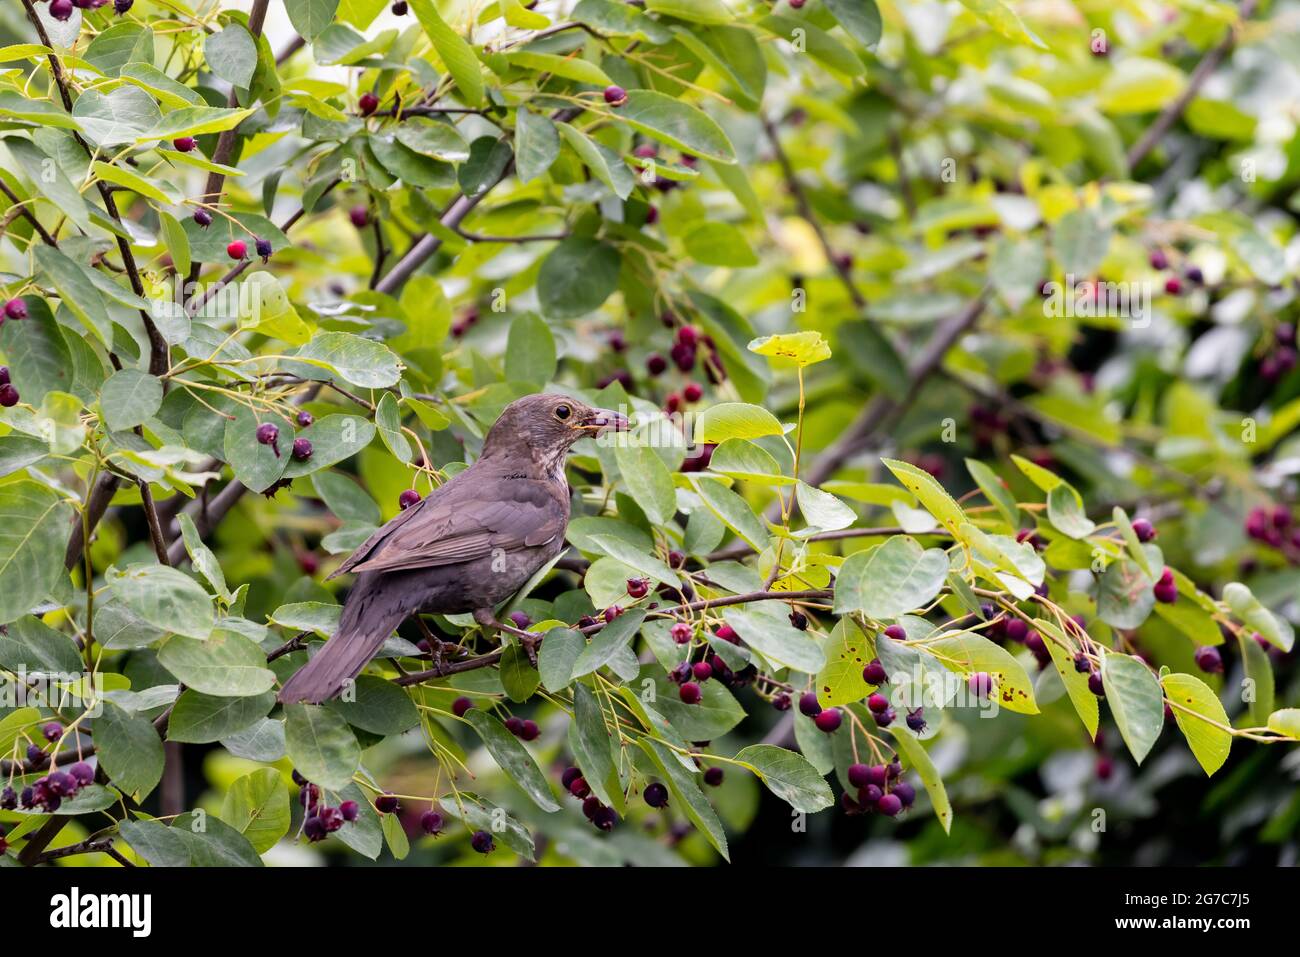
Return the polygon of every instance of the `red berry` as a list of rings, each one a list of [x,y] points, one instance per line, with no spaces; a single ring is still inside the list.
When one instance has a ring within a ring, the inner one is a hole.
[[[676,644],[682,645],[687,643],[691,640],[693,633],[691,626],[684,622],[677,622],[670,628],[670,635]]]
[[[568,789],[570,794],[575,797],[581,799],[585,799],[590,793],[590,787],[583,777],[579,776],[570,783]]]
[[[404,510],[420,502],[421,498],[420,494],[415,489],[405,489],[399,496],[399,509]]]
[[[702,398],[703,390],[701,386],[695,383],[688,383],[684,388],[682,393],[685,400],[690,403],[698,402]]]
[[[358,105],[360,113],[364,116],[368,116],[376,110],[379,104],[378,98],[372,93],[366,92],[359,98]]]
[[[868,708],[873,712],[878,714],[886,711],[889,707],[888,699],[883,695],[879,693],[872,693],[867,700]]]
[[[626,583],[626,589],[629,596],[634,599],[639,599],[643,597],[647,594],[649,586],[648,580],[643,578],[638,578],[634,579],[628,579]]]
[[[457,717],[462,717],[466,712],[475,707],[473,702],[469,697],[461,696],[453,700],[452,707],[453,714]]]
[[[863,670],[863,679],[870,685],[878,686],[886,682],[888,678],[884,668],[878,659],[873,659]]]
[[[732,644],[739,644],[739,637],[735,630],[728,624],[724,624],[715,629],[715,636]]]
[[[615,85],[610,85],[604,89],[603,97],[606,103],[611,106],[617,107],[623,105],[627,99],[627,93],[622,87]]]
[[[1137,518],[1132,523],[1132,527],[1139,541],[1144,543],[1152,540],[1156,537],[1157,532],[1151,522],[1143,518]]]
[[[363,228],[369,224],[369,211],[367,206],[363,204],[359,204],[352,207],[349,211],[349,218],[353,226],[358,229]]]
[[[842,722],[842,714],[839,708],[830,708],[820,712],[813,720],[818,729],[828,734],[835,732],[840,726]]]
[[[692,668],[692,673],[696,680],[701,681],[707,680],[713,676],[713,668],[707,661],[702,661],[694,664]]]
[[[184,136],[173,139],[173,146],[177,151],[185,153],[192,151],[196,148],[197,142],[195,138],[190,136]]]
[[[680,569],[684,567],[686,560],[685,554],[679,550],[671,550],[668,554],[668,564],[674,569]]]
[[[28,314],[28,309],[24,300],[20,297],[15,297],[6,302],[4,308],[4,315],[6,319],[18,321],[27,318]]]
[[[620,605],[615,604],[610,606],[603,611],[602,616],[606,623],[612,622],[624,612]]]
[[[700,685],[692,681],[689,681],[682,684],[679,690],[679,696],[682,701],[687,704],[692,705],[699,703],[702,698],[702,691]]]
[[[242,240],[234,240],[228,244],[226,250],[229,258],[236,260],[241,260],[245,258],[247,251],[246,243]]]
[[[1165,292],[1171,295],[1176,295],[1180,294],[1182,289],[1181,282],[1177,277],[1170,276],[1165,280]]]
[[[812,691],[807,691],[800,696],[799,703],[799,709],[802,714],[808,717],[815,717],[821,713],[822,709],[818,700],[816,693]]]
[[[885,628],[883,634],[890,639],[901,641],[907,639],[907,634],[903,626],[895,624]]]

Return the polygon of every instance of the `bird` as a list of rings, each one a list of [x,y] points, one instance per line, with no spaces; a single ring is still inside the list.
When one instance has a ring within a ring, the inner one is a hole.
[[[337,631],[284,685],[277,696],[280,703],[320,703],[338,695],[366,666],[401,622],[415,614],[472,614],[479,625],[525,638],[531,656],[535,636],[498,621],[494,610],[563,550],[570,513],[570,492],[564,469],[567,453],[580,438],[628,429],[628,420],[620,413],[590,406],[565,395],[539,392],[511,401],[491,427],[478,460],[378,529],[328,577],[354,572],[358,576],[347,596]]]

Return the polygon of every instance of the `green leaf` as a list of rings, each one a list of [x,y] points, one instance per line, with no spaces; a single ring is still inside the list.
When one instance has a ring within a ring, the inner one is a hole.
[[[134,851],[155,867],[261,867],[263,863],[246,837],[214,815],[206,815],[199,824],[195,812],[188,812],[174,819],[169,826],[158,821],[128,820],[119,824],[119,833]]]
[[[380,735],[396,735],[404,733],[420,723],[419,711],[407,692],[390,681],[375,675],[359,675],[355,680],[354,695],[332,699],[324,705],[342,716],[351,726]]]
[[[167,740],[189,743],[212,743],[249,728],[265,717],[275,702],[275,694],[269,691],[258,696],[227,698],[208,696],[192,690],[185,690],[177,700],[167,727]]]
[[[789,621],[789,606],[782,602],[772,600],[727,607],[723,611],[723,618],[748,645],[775,664],[810,674],[817,674],[826,663],[825,654],[815,638],[807,632],[794,627]]]
[[[623,806],[623,795],[618,785],[618,777],[611,748],[619,737],[608,728],[598,699],[584,683],[574,685],[574,703],[573,720],[576,733],[574,737],[574,758],[594,794],[605,804],[620,810]]]
[[[708,115],[679,99],[652,90],[629,90],[627,96],[627,101],[612,111],[613,118],[619,120],[646,135],[691,154],[726,164],[737,162],[734,147],[721,127]]]
[[[1155,112],[1180,95],[1187,79],[1178,68],[1166,62],[1135,56],[1120,58],[1106,74],[1098,93],[1098,104],[1104,112],[1112,114],[1129,114]]]
[[[677,805],[725,859],[729,861],[726,835],[720,820],[696,782],[694,776],[684,769],[671,749],[658,741],[643,737],[638,743],[662,775],[676,800]]]
[[[1044,641],[1050,653],[1053,665],[1065,688],[1074,709],[1084,724],[1091,738],[1095,740],[1099,721],[1099,706],[1097,698],[1088,687],[1088,674],[1077,672],[1072,658],[1063,645],[1066,641],[1065,635],[1058,626],[1043,619],[1035,621],[1035,628],[1045,635]]]
[[[731,22],[734,16],[722,0],[646,0],[645,8],[649,12],[656,13],[691,22],[707,24],[723,24]]]
[[[109,346],[113,340],[112,326],[104,299],[92,278],[82,266],[72,260],[59,250],[49,246],[39,245],[33,251],[36,261],[42,272],[58,292],[63,303],[84,326],[96,336],[102,345]]]
[[[1229,719],[1217,696],[1202,680],[1188,674],[1167,674],[1161,680],[1176,721],[1198,762],[1208,776],[1212,776],[1228,758],[1232,740]]]
[[[882,461],[900,483],[915,495],[923,507],[953,535],[960,539],[960,526],[967,521],[965,514],[959,505],[930,474],[909,463],[882,457]]]
[[[1085,514],[1082,499],[1078,492],[1068,483],[1062,482],[1047,494],[1047,514],[1052,525],[1069,537],[1075,539],[1084,539],[1095,530],[1096,526]]]
[[[512,382],[530,383],[540,389],[554,377],[556,369],[556,347],[555,340],[547,323],[536,315],[525,314],[516,318],[511,324],[507,342],[504,364],[506,379]]]
[[[846,77],[855,77],[865,73],[865,68],[858,55],[833,36],[804,18],[780,14],[765,16],[757,22],[760,27],[790,43],[827,68]]]
[[[413,452],[410,444],[401,430],[401,415],[398,405],[398,401],[393,392],[385,392],[376,407],[375,416],[375,426],[384,444],[400,462],[409,463],[413,457]]]
[[[831,494],[799,481],[796,485],[796,498],[801,513],[810,527],[826,531],[847,528],[855,522],[858,516],[850,507]]]
[[[548,118],[532,112],[522,105],[517,111],[514,146],[517,176],[522,184],[544,175],[560,154],[560,139],[554,123]]]
[[[1000,476],[985,464],[973,459],[965,459],[968,471],[990,503],[994,505],[1009,527],[1014,530],[1018,528],[1019,520],[1019,511],[1015,498],[1007,488]]]
[[[52,628],[36,617],[28,615],[9,623],[5,633],[0,633],[0,667],[12,671],[22,670],[55,674],[72,674],[81,672],[85,668],[78,648],[69,636]],[[0,753],[9,753],[1,748]]]
[[[1238,643],[1250,694],[1243,687],[1243,697],[1247,700],[1251,724],[1255,726],[1266,726],[1269,713],[1273,712],[1275,701],[1275,679],[1269,655],[1245,630],[1238,633]]]
[[[126,430],[142,423],[156,414],[163,399],[162,383],[157,377],[134,369],[122,369],[105,381],[101,394],[101,404],[106,425],[112,431]]]
[[[480,797],[472,794],[462,793],[463,804],[451,802],[443,806],[444,814],[461,821],[468,829],[489,831],[496,838],[501,840],[516,853],[527,860],[535,860],[535,848],[532,835],[502,809]]]
[[[1098,585],[1097,612],[1099,617],[1113,627],[1127,629],[1137,628],[1146,620],[1155,604],[1153,589],[1154,583],[1136,563],[1126,558],[1120,558],[1109,565],[1102,574]]]
[[[697,416],[695,421],[694,442],[699,443],[720,443],[728,439],[751,439],[766,436],[778,436],[783,434],[783,429],[779,421],[771,412],[760,406],[737,402],[725,402],[710,406]]]
[[[292,353],[295,361],[285,362],[285,370],[312,379],[329,379],[336,376],[356,386],[379,389],[395,386],[401,377],[401,363],[397,356],[382,343],[349,333],[339,332],[320,332],[306,344]]]
[[[1274,711],[1268,718],[1267,727],[1277,733],[1300,739],[1300,709],[1292,708]]]
[[[1110,246],[1112,231],[1102,224],[1097,214],[1090,209],[1078,209],[1068,213],[1055,225],[1054,244],[1061,267],[1067,276],[1086,277],[1093,275],[1100,266]]]
[[[1004,0],[962,0],[963,5],[979,18],[990,25],[997,32],[1008,39],[1034,46],[1044,50],[1048,49],[1046,44],[1026,26],[1012,7]]]
[[[138,87],[123,85],[106,93],[96,89],[85,90],[77,99],[71,114],[77,120],[87,139],[98,146],[105,147],[135,142],[156,126],[162,119],[162,113],[158,105],[150,95]]]
[[[601,86],[610,85],[613,81],[598,65],[580,58],[525,50],[507,52],[504,56],[507,62],[514,66],[542,73],[548,73],[582,83]]]
[[[924,654],[932,654],[948,669],[961,674],[985,672],[994,678],[997,698],[1001,706],[1011,711],[1026,714],[1039,714],[1031,680],[1021,664],[1005,649],[980,635],[970,632],[945,633],[927,640],[916,648]]]
[[[6,624],[24,615],[53,590],[64,572],[63,557],[73,510],[59,495],[47,487],[31,481],[22,480],[0,485],[0,624]]]
[[[339,6],[339,0],[295,0],[286,4],[286,11],[293,27],[300,35],[309,41],[314,40],[333,20]]]
[[[757,444],[743,439],[726,439],[715,448],[710,459],[709,470],[736,478],[760,482],[766,485],[793,485],[796,480],[781,473],[781,468],[772,455]]]
[[[761,355],[789,360],[799,367],[804,368],[830,358],[832,354],[829,344],[820,332],[799,332],[766,336],[754,339],[747,346],[748,350]]]
[[[846,615],[838,619],[825,645],[826,663],[816,675],[814,687],[823,708],[846,705],[863,699],[875,689],[863,679],[863,669],[871,661],[873,653],[867,637],[852,619]]]
[[[615,447],[615,456],[620,475],[630,494],[652,525],[662,526],[671,521],[676,511],[676,494],[670,471],[654,448],[644,445],[620,445]]]
[[[730,691],[718,681],[707,681],[701,684],[703,698],[695,705],[687,705],[679,699],[678,687],[661,675],[655,682],[655,696],[652,703],[659,713],[683,739],[694,741],[712,740],[729,732],[746,718],[745,710]]]
[[[1223,597],[1234,615],[1249,629],[1260,633],[1267,641],[1285,652],[1289,652],[1294,644],[1294,630],[1289,621],[1279,616],[1275,615],[1262,605],[1247,586],[1238,582],[1230,582],[1223,588]]]
[[[481,106],[484,100],[484,83],[478,60],[472,47],[444,21],[432,0],[410,0],[410,6],[456,84],[462,98],[469,106]]]
[[[769,537],[766,525],[746,501],[718,480],[706,478],[695,480],[694,484],[708,508],[724,523],[759,553],[766,547]]]
[[[834,598],[834,610],[839,614],[859,610],[875,619],[890,619],[921,608],[931,602],[943,587],[948,573],[948,557],[941,548],[924,549],[913,537],[895,536],[878,546],[850,555],[841,566]]]
[[[237,21],[231,21],[223,29],[207,35],[204,44],[204,57],[211,72],[236,87],[247,88],[251,85],[258,58],[257,46],[247,27]]]
[[[645,609],[632,609],[625,612],[599,631],[574,662],[571,678],[580,678],[595,671],[611,662],[634,638],[646,614]]]
[[[880,13],[874,0],[826,0],[826,5],[844,30],[856,40],[869,48],[873,47],[881,40],[882,30],[882,22]]]
[[[284,706],[287,757],[303,776],[324,788],[339,790],[350,784],[360,762],[361,749],[353,732],[343,717],[331,709],[317,705],[295,703]]]
[[[896,724],[888,729],[895,739],[901,754],[908,766],[915,770],[920,777],[934,808],[935,813],[946,833],[950,832],[953,814],[943,781],[938,771],[925,748],[910,730]]]
[[[536,691],[540,683],[540,676],[538,668],[534,668],[528,659],[527,653],[517,644],[510,644],[503,652],[499,666],[499,672],[503,688],[510,700],[521,703],[530,699]]]
[[[740,229],[728,223],[716,222],[700,222],[691,227],[681,238],[688,257],[702,265],[747,268],[758,264],[759,260]]]
[[[570,237],[557,245],[548,255],[541,265],[537,281],[537,290],[544,315],[556,318],[571,318],[587,314],[599,308],[617,287],[622,256],[615,248],[600,241],[584,237]]]
[[[470,155],[458,170],[457,178],[462,191],[467,197],[480,196],[495,185],[507,171],[513,153],[508,142],[492,136],[481,136],[470,145]]]
[[[559,126],[559,133],[597,178],[608,187],[619,199],[627,199],[636,185],[633,174],[619,154],[568,124]]]
[[[280,771],[270,768],[260,768],[236,780],[225,794],[220,818],[244,836],[257,853],[266,853],[288,833],[291,820],[288,788]]]
[[[93,722],[94,737],[98,762],[115,786],[138,802],[148,796],[159,783],[164,767],[164,752],[162,742],[152,722],[142,715],[127,711],[112,702],[104,702],[102,712]]]
[[[571,629],[556,628],[547,632],[542,642],[538,657],[538,669],[543,686],[552,693],[559,692],[568,686],[573,676],[574,665],[587,646],[586,640],[581,633]]]
[[[774,745],[758,744],[743,748],[734,758],[749,765],[775,795],[785,801],[798,812],[815,813],[834,804],[834,797],[825,780],[802,755]]]
[[[276,675],[266,667],[265,653],[253,642],[237,632],[218,627],[204,640],[178,635],[169,638],[158,651],[159,663],[185,685],[205,694],[220,697],[241,697],[259,694],[274,687]]]
[[[1141,764],[1158,738],[1164,723],[1164,702],[1160,684],[1143,663],[1134,657],[1114,653],[1104,655],[1101,668],[1104,690],[1122,737],[1137,763]]]
[[[532,756],[518,739],[508,731],[497,717],[477,709],[473,709],[465,713],[464,718],[480,736],[492,757],[500,767],[543,811],[550,812],[558,811],[561,805],[556,801],[546,778]]]
[[[33,143],[17,136],[4,139],[4,145],[19,164],[36,189],[79,227],[88,232],[91,228],[89,207],[82,195],[57,163]]]

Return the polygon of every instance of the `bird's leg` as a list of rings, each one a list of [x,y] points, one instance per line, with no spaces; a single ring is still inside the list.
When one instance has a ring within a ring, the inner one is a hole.
[[[436,670],[442,670],[442,658],[443,642],[434,635],[423,620],[421,616],[417,613],[414,618],[428,643],[430,650],[431,662]]]
[[[520,629],[502,622],[496,618],[491,608],[484,608],[473,611],[473,618],[479,625],[512,635],[518,638],[531,664],[537,667],[537,656],[536,647],[542,636],[539,634]]]

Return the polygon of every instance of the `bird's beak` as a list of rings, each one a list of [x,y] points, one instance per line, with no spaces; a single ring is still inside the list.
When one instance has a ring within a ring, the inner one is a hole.
[[[608,431],[625,431],[630,427],[627,418],[620,413],[604,409],[594,409],[591,418],[583,425],[584,430],[589,430],[598,434]]]

